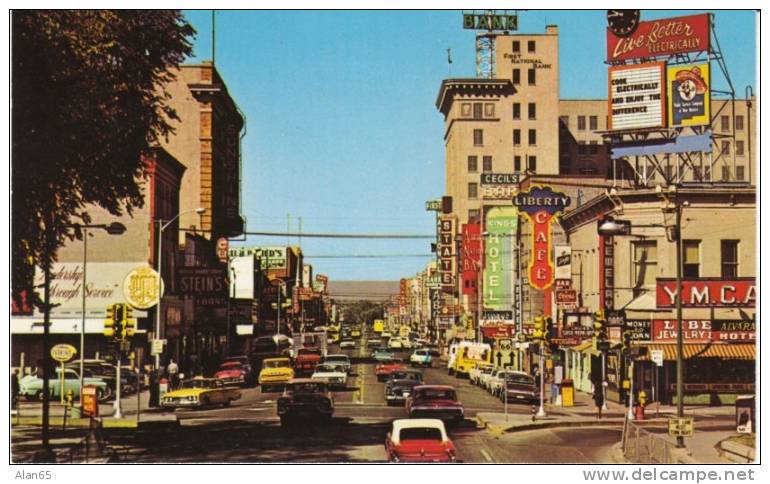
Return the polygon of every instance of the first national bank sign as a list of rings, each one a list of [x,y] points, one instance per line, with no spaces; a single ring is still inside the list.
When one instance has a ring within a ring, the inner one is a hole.
[[[518,30],[518,19],[517,15],[487,13],[483,14],[463,13],[463,28],[473,30],[508,31],[513,31]]]

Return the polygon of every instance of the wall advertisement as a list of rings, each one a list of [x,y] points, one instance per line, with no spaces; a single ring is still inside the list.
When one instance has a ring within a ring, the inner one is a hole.
[[[662,62],[651,63],[612,67],[608,71],[608,110],[610,114],[608,121],[608,130],[618,130],[661,127],[666,126],[665,81],[665,74],[666,64]]]
[[[287,247],[273,246],[275,247],[240,247],[230,248],[228,252],[229,258],[254,255],[260,262],[260,266],[263,270],[278,269],[286,269],[287,265]]]
[[[607,62],[612,62],[640,58],[648,58],[688,52],[699,52],[708,50],[710,45],[709,25],[710,21],[710,14],[700,14],[695,15],[640,22],[634,33],[626,37],[617,36],[608,28],[606,36]]]
[[[668,117],[671,127],[710,125],[710,65],[706,63],[695,65],[673,66],[667,67],[667,83]]]
[[[484,309],[497,310],[510,309],[513,284],[513,259],[515,236],[517,228],[518,218],[516,210],[512,207],[490,207],[486,214],[485,221],[485,227],[488,234],[485,239],[484,248],[483,303]]]

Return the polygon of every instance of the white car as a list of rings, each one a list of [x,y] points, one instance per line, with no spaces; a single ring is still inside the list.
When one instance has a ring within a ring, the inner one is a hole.
[[[430,367],[432,362],[432,357],[429,349],[417,349],[411,354],[409,359],[410,363],[414,366],[423,366]]]
[[[348,374],[343,365],[335,363],[323,363],[316,366],[315,370],[311,377],[313,379],[323,380],[327,382],[330,387],[345,388],[347,383]]]
[[[506,375],[516,373],[510,369],[498,369],[488,380],[488,389],[490,393],[494,396],[499,396],[504,388],[504,379]]]
[[[352,368],[349,356],[344,354],[332,354],[324,357],[322,361],[323,364],[331,364],[338,365],[342,366],[347,374],[349,374]]]
[[[407,349],[412,349],[413,347],[413,345],[411,341],[407,338],[403,337],[401,340],[402,348]]]
[[[342,349],[349,348],[353,348],[357,347],[355,341],[351,340],[345,340],[341,341],[339,347]]]
[[[484,371],[480,373],[477,381],[479,386],[485,389],[489,389],[489,381],[494,375],[498,370],[497,368],[492,368],[491,371]]]
[[[474,368],[469,371],[469,379],[471,384],[480,385],[481,383],[481,378],[483,374],[491,374],[494,368],[491,364],[487,365],[483,365],[479,364]]]
[[[391,349],[399,349],[403,348],[403,343],[401,339],[396,337],[392,337],[388,342],[388,348]]]

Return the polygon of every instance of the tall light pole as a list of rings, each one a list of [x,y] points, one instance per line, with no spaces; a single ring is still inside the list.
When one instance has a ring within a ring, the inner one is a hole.
[[[482,288],[484,265],[483,263],[484,259],[484,242],[485,238],[489,233],[485,231],[480,234],[479,243],[480,241],[479,251],[479,255],[477,277],[477,285],[476,289],[477,295],[477,330],[478,334],[477,336],[479,344],[483,342],[483,336],[481,328],[482,307],[483,301],[482,292]]]
[[[71,226],[77,227],[83,230],[83,275],[81,292],[82,312],[80,337],[79,358],[79,386],[80,390],[79,403],[82,407],[82,393],[84,385],[84,365],[85,343],[86,309],[87,259],[87,242],[89,235],[88,229],[93,228],[99,228],[104,230],[111,235],[121,235],[126,231],[126,227],[122,224],[118,222],[114,222],[108,225],[104,224],[84,225],[74,224]]]
[[[278,287],[277,302],[276,309],[277,307],[277,312],[276,331],[275,335],[276,337],[280,335],[280,321],[281,301],[281,297],[282,287],[285,287],[286,283],[280,278],[277,278],[273,281],[277,281],[276,286]]]
[[[157,258],[158,262],[157,267],[158,276],[157,293],[156,315],[155,338],[156,340],[160,339],[161,305],[161,293],[162,277],[161,273],[162,265],[162,235],[164,230],[181,216],[185,214],[194,212],[200,215],[206,212],[206,208],[197,208],[195,209],[187,210],[179,213],[164,224],[162,219],[157,220],[159,230],[157,234],[158,240],[158,253]],[[158,351],[155,355],[155,368],[157,371],[160,367],[160,358],[162,351]]]

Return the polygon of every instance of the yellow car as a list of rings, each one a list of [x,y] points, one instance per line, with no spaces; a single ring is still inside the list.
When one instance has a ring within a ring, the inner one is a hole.
[[[259,374],[258,380],[262,391],[265,392],[274,387],[281,388],[294,377],[294,372],[290,358],[268,358],[263,361],[262,368]]]
[[[197,377],[182,382],[181,388],[164,394],[160,400],[161,407],[169,409],[184,408],[199,408],[217,405],[229,406],[233,400],[237,400],[241,398],[241,392],[237,387],[227,386],[221,379]]]
[[[350,334],[351,337],[354,338],[360,338],[361,336],[361,331],[358,329],[353,329]]]

